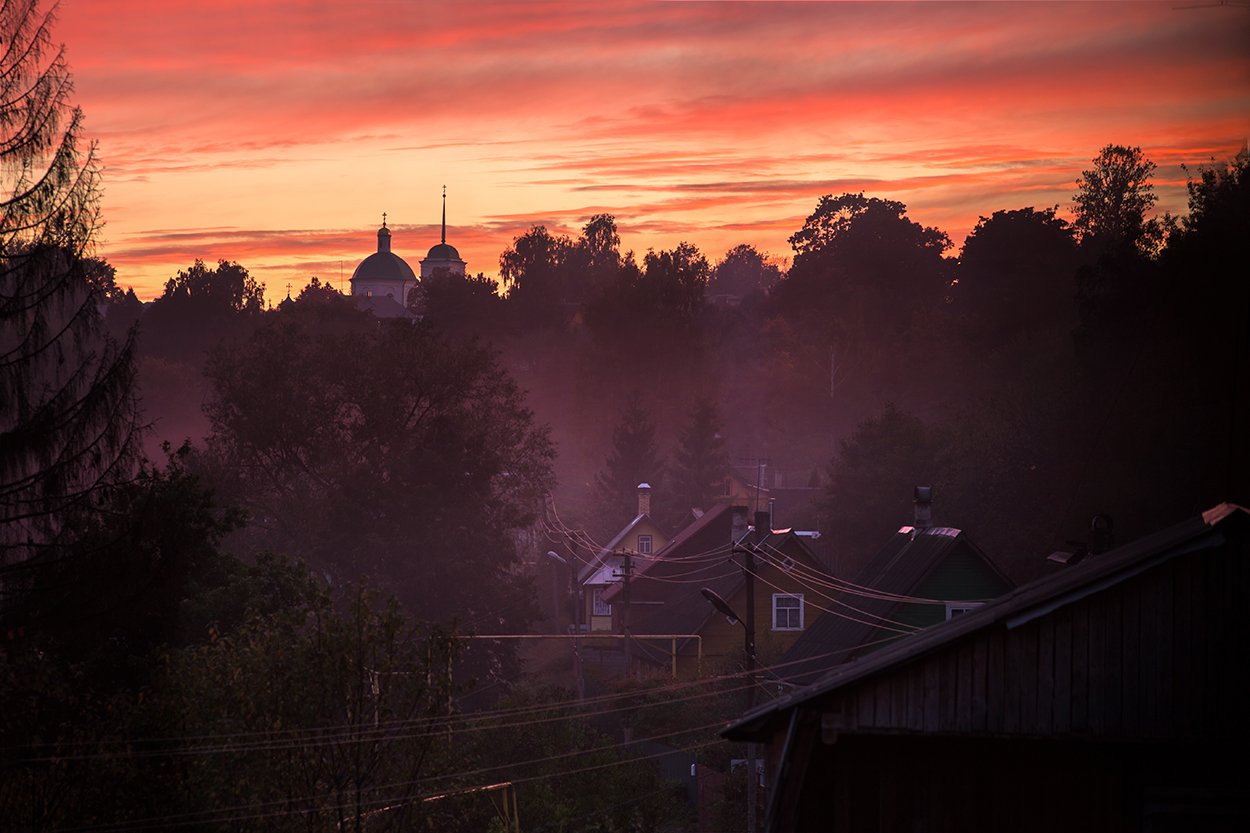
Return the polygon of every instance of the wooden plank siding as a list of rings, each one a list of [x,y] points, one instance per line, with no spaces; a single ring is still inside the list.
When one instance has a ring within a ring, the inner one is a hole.
[[[1131,738],[1135,739],[1193,737],[1209,731],[1239,708],[1235,700],[1244,694],[1246,643],[1230,627],[1210,628],[1209,621],[1234,622],[1237,582],[1244,579],[1244,565],[1215,560],[1224,567],[1196,577],[1193,569],[1207,560],[1181,558],[1010,629],[1003,627],[979,631],[938,651],[867,679],[848,688],[850,728],[860,732],[984,734],[994,736]]]

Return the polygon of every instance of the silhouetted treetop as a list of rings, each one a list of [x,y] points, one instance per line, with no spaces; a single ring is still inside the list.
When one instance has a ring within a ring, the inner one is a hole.
[[[233,312],[254,314],[264,310],[264,285],[257,282],[251,277],[246,268],[237,263],[223,259],[219,260],[216,267],[208,267],[201,259],[196,259],[191,267],[168,280],[159,301],[194,305],[206,311],[228,310]]]
[[[508,289],[506,299],[518,326],[524,329],[540,328],[560,324],[565,317],[562,305],[568,280],[568,263],[573,244],[567,237],[552,235],[544,226],[538,225],[516,238],[513,244],[500,255],[500,273],[503,283]]]
[[[728,251],[712,271],[708,287],[709,294],[735,296],[739,298],[753,293],[766,291],[779,282],[781,278],[781,270],[753,246],[748,244],[739,244]]]
[[[965,241],[958,265],[958,284],[955,295],[958,308],[966,313],[979,336],[992,344],[1002,343],[1019,332],[1051,324],[1071,327],[1075,271],[1078,265],[1075,239],[1069,225],[1056,215],[1056,208],[1038,210],[1027,208],[996,211],[989,217],[982,217]]]
[[[819,255],[853,254],[853,248],[863,249],[871,245],[888,246],[906,241],[914,248],[934,251],[939,254],[949,248],[950,242],[946,234],[935,228],[924,227],[906,218],[906,206],[901,202],[866,196],[862,192],[858,194],[828,195],[822,196],[812,214],[805,220],[803,228],[788,238],[796,253],[796,266],[801,258]]]
[[[1077,181],[1078,191],[1073,197],[1075,212],[1074,226],[1083,244],[1095,244],[1102,247],[1146,247],[1157,241],[1159,228],[1148,221],[1147,215],[1157,201],[1151,180],[1157,166],[1144,156],[1140,147],[1106,145],[1093,160],[1093,168],[1084,171]]]

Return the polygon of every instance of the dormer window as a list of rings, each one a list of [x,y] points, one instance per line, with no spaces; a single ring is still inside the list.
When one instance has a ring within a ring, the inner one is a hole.
[[[637,552],[641,555],[650,555],[652,552],[652,535],[639,535],[637,541]]]

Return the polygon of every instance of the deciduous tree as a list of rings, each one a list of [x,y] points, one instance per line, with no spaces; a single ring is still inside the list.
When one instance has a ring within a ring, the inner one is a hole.
[[[781,280],[781,270],[753,246],[748,244],[741,244],[730,249],[712,271],[708,289],[709,294],[734,296],[740,299],[755,293],[766,292]]]
[[[966,315],[980,345],[995,346],[1044,326],[1058,326],[1071,330],[1074,308],[1074,279],[1078,263],[1075,241],[1069,225],[1057,216],[1054,208],[1039,210],[1028,208],[995,212],[989,217],[981,217],[964,244],[958,266],[957,307]]]
[[[551,483],[553,450],[545,428],[536,425],[517,385],[484,347],[447,342],[427,327],[402,321],[343,320],[335,331],[325,332],[311,319],[278,311],[245,343],[224,347],[211,358],[207,371],[212,391],[207,411],[213,426],[209,455],[221,484],[251,515],[252,546],[296,553],[340,581],[370,577],[395,594],[423,621],[458,620],[472,627],[520,629],[530,613],[530,593],[513,568],[518,557],[515,534],[531,524]]]
[[[1147,247],[1156,231],[1146,216],[1157,201],[1151,180],[1157,166],[1144,156],[1141,148],[1107,144],[1093,160],[1093,168],[1084,171],[1077,181],[1078,191],[1074,196],[1075,216],[1074,225],[1083,245],[1093,244],[1102,247]]]
[[[518,326],[526,330],[554,326],[564,321],[563,305],[568,281],[568,262],[572,244],[568,237],[552,235],[544,226],[539,225],[515,239],[512,245],[500,257],[500,274],[504,284],[508,288],[507,301]]]
[[[895,331],[906,318],[906,312],[918,306],[940,304],[948,291],[949,269],[941,255],[951,244],[945,233],[907,219],[905,205],[900,202],[865,196],[861,193],[821,197],[815,210],[789,241],[797,254],[787,279],[782,285],[783,304],[792,311],[810,306],[860,324],[853,329]]]
[[[206,352],[220,341],[244,336],[257,322],[264,309],[264,286],[253,279],[246,268],[237,262],[221,260],[212,268],[197,258],[192,265],[167,281],[163,294],[152,303],[143,316],[141,348],[145,354],[185,360],[198,367]]]

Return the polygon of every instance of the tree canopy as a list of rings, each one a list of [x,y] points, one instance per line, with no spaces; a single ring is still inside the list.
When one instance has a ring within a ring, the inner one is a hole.
[[[989,217],[982,217],[965,241],[958,266],[957,306],[975,320],[972,324],[985,344],[999,344],[1020,333],[1056,323],[1064,323],[1071,317],[1074,277],[1078,261],[1075,241],[1069,225],[1057,216],[1054,208],[1039,210],[1028,208],[996,211]]]
[[[369,577],[400,597],[420,619],[519,628],[528,616],[528,595],[511,569],[517,557],[515,534],[531,523],[550,484],[554,451],[544,428],[535,424],[520,389],[484,347],[449,343],[428,328],[402,321],[376,322],[367,316],[340,321],[337,331],[320,330],[315,319],[281,312],[272,315],[246,343],[222,347],[209,361],[210,460],[225,491],[251,513],[253,546],[299,554],[340,581]]]
[[[708,293],[716,295],[721,294],[742,297],[755,293],[764,292],[777,284],[781,278],[781,270],[753,246],[748,244],[739,244],[728,251],[712,270],[708,287]]]
[[[1078,191],[1073,197],[1075,210],[1074,226],[1083,244],[1093,244],[1103,247],[1146,247],[1158,242],[1159,227],[1149,221],[1147,215],[1157,201],[1151,180],[1158,166],[1144,156],[1141,148],[1109,144],[1093,160],[1093,167],[1084,171],[1077,181]]]
[[[905,327],[914,309],[940,305],[949,291],[950,272],[942,254],[951,245],[946,233],[909,220],[903,203],[859,194],[821,197],[814,211],[790,240],[796,254],[791,270],[780,288],[780,305],[784,312],[801,316],[817,315],[837,319],[840,328],[852,340],[862,340],[869,332],[897,332]]]

